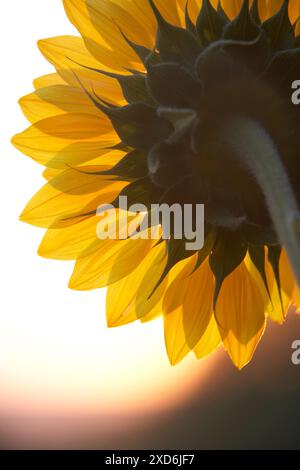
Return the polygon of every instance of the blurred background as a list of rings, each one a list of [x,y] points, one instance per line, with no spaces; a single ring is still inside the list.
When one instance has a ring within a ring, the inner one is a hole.
[[[83,293],[70,291],[67,287],[73,264],[41,259],[35,254],[44,231],[26,225],[18,221],[18,216],[25,204],[42,185],[41,168],[15,150],[9,143],[11,136],[28,126],[17,105],[18,98],[32,91],[32,79],[53,70],[37,51],[36,41],[41,38],[75,33],[64,13],[61,0],[48,2],[11,0],[3,5],[2,45],[1,100],[2,105],[0,190],[1,194],[1,221],[0,370],[0,449],[7,449],[277,449],[300,449],[299,427],[300,419],[300,366],[292,365],[292,342],[300,338],[300,315],[291,312],[284,327],[270,324],[251,364],[241,372],[237,371],[222,350],[203,362],[197,362],[192,356],[175,368],[170,367],[164,350],[162,324],[159,320],[147,325],[135,324],[109,331],[105,325],[105,291]]]

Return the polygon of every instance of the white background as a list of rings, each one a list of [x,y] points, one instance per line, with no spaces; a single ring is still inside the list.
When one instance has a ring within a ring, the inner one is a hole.
[[[60,0],[12,0],[2,4],[1,45],[1,184],[1,256],[0,260],[1,282],[0,307],[0,413],[12,414],[40,412],[44,410],[75,410],[112,409],[116,412],[129,408],[135,410],[141,407],[154,407],[175,401],[190,388],[191,380],[181,380],[187,376],[199,377],[207,366],[200,367],[193,358],[174,370],[169,366],[164,347],[162,325],[160,321],[144,326],[136,324],[114,330],[107,330],[105,323],[105,291],[81,293],[68,290],[67,286],[73,263],[46,260],[37,256],[37,249],[44,231],[18,221],[18,217],[26,203],[45,182],[41,177],[42,167],[20,153],[10,144],[10,137],[29,126],[18,107],[17,100],[22,96],[31,92],[33,78],[52,72],[52,66],[46,62],[37,49],[36,43],[38,39],[65,34],[77,34],[67,19]]]

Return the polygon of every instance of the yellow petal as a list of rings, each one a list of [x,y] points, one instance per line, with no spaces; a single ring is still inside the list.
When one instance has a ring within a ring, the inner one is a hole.
[[[267,251],[265,248],[265,254],[266,258],[265,267],[266,276],[271,299],[270,299],[264,284],[262,280],[261,276],[253,264],[249,256],[244,259],[248,270],[254,278],[257,284],[259,284],[259,288],[264,298],[266,305],[266,312],[271,319],[278,324],[282,324],[284,321],[290,305],[295,285],[294,277],[289,264],[285,250],[283,250],[280,259],[280,264],[281,294],[281,299],[280,297],[275,277],[271,266],[267,259]]]
[[[204,358],[215,352],[218,347],[222,344],[222,340],[219,331],[214,315],[212,315],[208,324],[205,331],[195,347],[194,346],[193,350],[196,356],[199,360]]]
[[[231,20],[236,17],[239,13],[243,2],[243,0],[221,0],[221,4],[224,10],[228,16]]]
[[[154,0],[154,2],[158,8],[163,17],[169,22],[175,25],[176,26],[181,26],[181,19],[182,3],[184,2],[180,2],[177,0]]]
[[[101,219],[97,214],[92,213],[84,217],[78,217],[71,223],[63,225],[63,222],[59,224],[56,219],[52,226],[56,227],[48,229],[39,248],[39,254],[46,258],[64,260],[69,260],[76,259],[80,257],[84,258],[89,254],[94,253],[102,242],[97,235],[98,225]],[[107,217],[109,221],[114,224],[123,224],[125,231],[127,219],[125,211],[108,211]],[[106,194],[101,202],[101,196],[97,198],[102,204],[105,203]],[[111,237],[115,234],[111,232]]]
[[[53,225],[57,219],[68,219],[73,215],[82,213],[84,214],[93,209],[96,210],[100,204],[106,204],[111,202],[125,185],[125,183],[108,181],[96,175],[91,175],[80,173],[75,170],[70,169],[60,174],[44,186],[31,200],[27,205],[19,218],[24,221],[33,225],[47,228]]]
[[[201,5],[202,5],[202,0],[189,0],[188,3],[188,9],[191,20],[195,23],[199,14]]]
[[[89,214],[89,216],[71,225],[66,226],[62,226],[59,228],[50,228],[46,233],[39,248],[39,255],[46,258],[64,260],[72,260],[81,257],[85,257],[97,250],[101,242],[97,236],[97,230],[100,219],[98,215]],[[125,217],[125,213],[117,210],[118,211],[111,211],[108,216],[110,220],[117,220],[122,223],[127,220]],[[103,199],[102,203],[106,202]]]
[[[298,0],[289,0],[289,16],[292,23],[293,24],[299,19],[300,15],[300,1]]]
[[[46,168],[43,172],[43,177],[48,181],[49,181],[60,174],[62,171],[61,169],[53,168]]]
[[[38,42],[39,49],[48,61],[53,64],[60,76],[68,83],[72,86],[81,88],[82,86],[90,92],[95,93],[102,98],[112,103],[124,103],[124,98],[120,87],[117,81],[100,73],[102,69],[111,70],[100,64],[89,52],[85,46],[83,39],[79,37],[69,36],[61,36],[42,40]],[[100,72],[95,72],[86,67],[100,69]],[[112,56],[111,51],[108,55]]]
[[[33,93],[27,95],[20,99],[19,103],[24,114],[28,120],[32,123],[51,117],[68,113],[95,115],[103,118],[103,115],[82,90],[78,88],[62,85],[57,85],[39,89]]]
[[[98,216],[93,216],[74,225],[58,229],[48,229],[40,245],[38,252],[39,255],[45,258],[63,260],[70,260],[77,259],[96,238],[96,231],[99,220]]]
[[[202,8],[202,0],[188,0],[187,3],[190,16],[190,17],[194,23],[195,23],[198,16],[201,8]],[[217,11],[219,0],[210,0],[210,2]],[[184,4],[180,7],[185,9],[185,6],[186,2],[184,0],[180,3]]]
[[[116,70],[124,68],[129,68],[142,67],[138,57],[121,34],[122,24],[117,23],[111,16],[107,17],[102,11],[106,2],[102,2],[91,0],[64,0],[63,2],[67,14],[71,22],[78,30],[84,39],[86,47],[95,58],[102,64]]]
[[[258,6],[259,8],[259,13],[262,20],[263,21],[267,20],[267,19],[276,14],[282,5],[283,1],[284,0],[259,0]]]
[[[181,361],[188,353],[191,349],[195,348],[197,344],[209,325],[212,314],[212,302],[214,287],[214,282],[213,275],[206,260],[193,274],[178,278],[170,285],[164,297],[163,306],[166,346],[170,363],[174,365]],[[190,271],[190,266],[186,265],[184,269]]]
[[[58,85],[65,85],[68,83],[67,82],[63,80],[61,76],[57,73],[52,73],[40,77],[34,80],[33,83],[35,89]]]
[[[124,0],[109,0],[104,2],[97,0],[87,0],[86,5],[89,14],[90,20],[101,36],[106,42],[109,47],[112,47],[111,40],[111,32],[104,34],[103,27],[103,17],[111,19],[118,25],[125,37],[137,44],[142,45],[152,50],[155,44],[156,25],[154,17],[150,9],[148,0],[128,1],[124,3]],[[118,36],[118,41],[124,41],[124,38]]]
[[[291,298],[293,292],[296,285],[295,278],[287,255],[286,250],[283,250],[281,254],[280,261],[280,268],[281,284],[282,288],[288,297]]]
[[[268,263],[266,263],[266,272],[268,283],[270,287],[271,297],[271,301],[267,307],[266,311],[267,311],[269,317],[275,322],[281,325],[285,320],[290,304],[292,300],[292,295],[294,290],[295,284],[294,278],[291,270],[289,264],[285,250],[281,253],[279,271],[281,286],[281,298],[280,296],[276,281],[271,265]]]
[[[72,114],[65,114],[63,115],[51,117],[40,121],[36,123],[23,132],[13,137],[12,142],[20,151],[29,156],[39,163],[57,168],[63,168],[67,165],[74,166],[92,159],[101,155],[101,151],[118,143],[119,139],[113,130],[110,122],[104,115]]]
[[[298,287],[295,287],[292,297],[292,301],[295,306],[297,307],[297,311],[299,312],[300,304],[300,292]]]
[[[103,154],[95,158],[94,158],[87,163],[84,162],[78,165],[76,165],[76,169],[80,170],[80,171],[84,170],[88,173],[93,173],[93,168],[98,168],[102,170],[110,169],[116,165],[126,154],[124,151],[118,150],[112,149],[114,150],[106,150],[106,149],[100,152]],[[65,168],[57,168],[47,167],[43,172],[43,177],[48,181],[57,176],[65,171]]]
[[[240,369],[244,367],[251,359],[265,328],[265,317],[264,312],[265,308],[263,296],[262,296],[258,285],[248,271],[244,262],[225,279],[220,292],[216,307],[216,319],[223,342],[225,348],[235,365]]]
[[[129,238],[125,240],[116,240],[112,239],[102,240],[97,240],[97,250],[87,256],[77,260],[70,282],[69,287],[76,290],[90,290],[105,287],[118,281],[133,271],[136,267],[145,257],[152,247],[154,243],[150,238],[146,240]]]
[[[107,320],[108,327],[116,327],[136,320],[137,319],[142,319],[146,316],[153,318],[160,314],[162,310],[162,299],[167,283],[167,279],[158,287],[153,294],[153,290],[160,278],[166,263],[166,251],[164,243],[152,248],[148,254],[136,269],[118,282],[108,287],[106,304]]]

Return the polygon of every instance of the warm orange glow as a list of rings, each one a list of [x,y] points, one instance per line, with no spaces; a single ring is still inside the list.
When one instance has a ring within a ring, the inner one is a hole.
[[[32,341],[28,342],[28,338],[19,331],[18,344],[19,351],[15,351],[9,367],[4,370],[1,398],[2,406],[19,410],[34,411],[42,410],[94,412],[106,411],[115,413],[144,411],[170,407],[188,395],[199,381],[199,376],[206,377],[209,367],[207,362],[200,363],[192,356],[185,362],[174,368],[169,365],[163,343],[163,331],[161,319],[143,326],[138,322],[119,329],[108,329],[103,321],[96,328],[84,319],[60,331],[56,323],[51,323],[46,336],[41,338],[34,317],[28,314],[27,328],[30,330]]]

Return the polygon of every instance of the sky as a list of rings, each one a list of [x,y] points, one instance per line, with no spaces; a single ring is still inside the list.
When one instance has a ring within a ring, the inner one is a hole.
[[[237,371],[222,351],[200,363],[192,356],[174,369],[169,365],[164,347],[162,322],[158,320],[147,325],[135,324],[112,330],[107,329],[105,321],[105,290],[81,293],[69,290],[67,286],[73,263],[46,260],[37,256],[37,249],[44,231],[19,222],[18,217],[25,204],[42,185],[41,167],[19,153],[10,143],[11,136],[28,126],[16,102],[20,97],[32,91],[32,80],[53,70],[37,50],[36,41],[41,38],[76,33],[64,14],[61,0],[42,1],[38,0],[13,0],[3,5],[2,46],[1,99],[2,110],[1,139],[1,199],[2,219],[0,236],[2,248],[0,270],[2,285],[0,303],[0,448],[18,449],[43,448],[129,448],[133,449],[170,448],[300,448],[297,427],[299,422],[300,367],[291,363],[291,343],[300,338],[300,317],[292,312],[285,326],[270,325],[252,363],[241,372]]]

